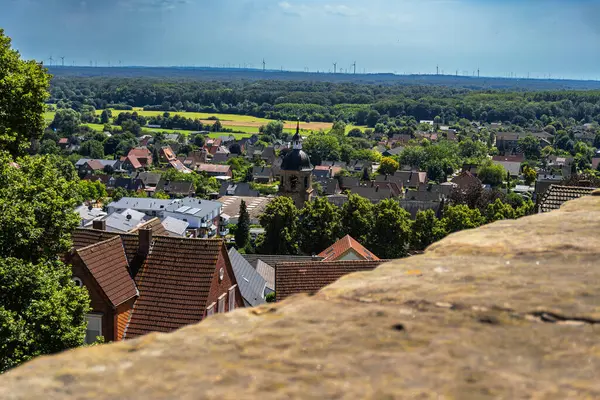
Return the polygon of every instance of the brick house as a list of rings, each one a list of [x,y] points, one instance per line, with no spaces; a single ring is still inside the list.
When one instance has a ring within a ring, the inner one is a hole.
[[[79,284],[85,286],[90,294],[92,310],[88,315],[88,331],[85,338],[89,344],[97,336],[104,336],[106,341],[116,341],[137,337],[152,332],[169,332],[187,325],[196,323],[213,314],[232,310],[244,305],[224,242],[218,239],[193,239],[153,235],[152,229],[140,229],[137,233],[117,234],[100,230],[78,229],[73,235],[74,249],[65,259],[72,265],[73,279]]]

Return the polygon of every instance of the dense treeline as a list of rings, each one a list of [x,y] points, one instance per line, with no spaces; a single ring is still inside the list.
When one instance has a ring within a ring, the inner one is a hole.
[[[480,91],[456,88],[410,85],[385,85],[349,83],[286,81],[245,81],[215,82],[190,80],[125,78],[79,78],[57,77],[52,82],[50,101],[62,108],[69,107],[79,111],[86,105],[101,109],[117,104],[119,108],[142,107],[148,110],[234,113],[274,119],[297,119],[330,122],[341,120],[359,125],[373,125],[383,118],[413,117],[418,120],[433,120],[436,116],[444,123],[456,122],[462,118],[486,122],[510,122],[524,127],[537,120],[561,119],[579,122],[600,122],[600,91],[560,91],[526,92]],[[377,113],[376,118],[368,118],[370,113]]]

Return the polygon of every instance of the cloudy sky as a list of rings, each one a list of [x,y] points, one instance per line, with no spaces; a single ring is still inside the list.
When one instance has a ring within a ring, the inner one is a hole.
[[[512,72],[521,75],[600,79],[600,0],[0,0],[0,25],[13,40],[13,44],[27,58],[45,59],[65,56],[66,63],[88,65],[91,59],[101,65],[118,64],[119,60],[125,65],[252,65],[257,68],[265,57],[268,68],[328,71],[336,61],[339,68],[348,69],[353,61],[357,61],[357,72],[435,73],[436,65],[446,73],[471,73],[478,68],[486,76],[506,76]]]

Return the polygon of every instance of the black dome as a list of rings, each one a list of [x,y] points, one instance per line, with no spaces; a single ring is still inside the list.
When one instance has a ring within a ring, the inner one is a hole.
[[[311,165],[309,156],[303,151],[299,149],[294,149],[287,154],[284,158],[281,165],[281,170],[292,171],[313,171],[313,166]]]

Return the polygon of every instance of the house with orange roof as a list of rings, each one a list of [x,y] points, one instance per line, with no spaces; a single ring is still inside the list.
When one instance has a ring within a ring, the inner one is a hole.
[[[359,260],[378,260],[380,259],[361,244],[349,235],[347,235],[339,240],[319,254],[318,256],[323,258],[324,262],[336,261]]]

